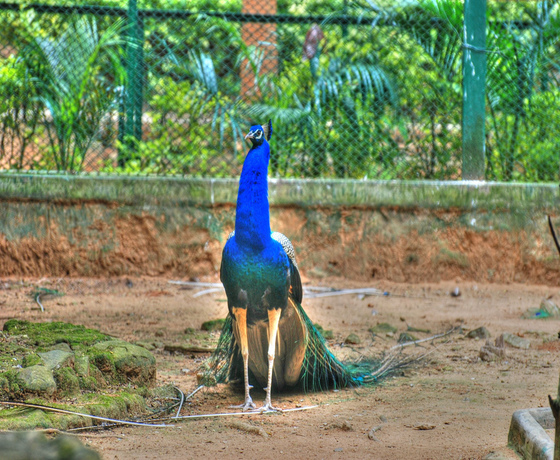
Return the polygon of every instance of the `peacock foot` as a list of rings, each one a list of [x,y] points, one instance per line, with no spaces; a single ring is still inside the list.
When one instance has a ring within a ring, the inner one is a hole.
[[[244,403],[240,405],[234,405],[229,407],[231,408],[240,409],[244,412],[253,411],[257,409],[257,407],[253,402],[251,397],[247,397]]]
[[[271,402],[269,401],[265,401],[263,406],[259,409],[259,412],[263,413],[266,412],[282,412],[282,409],[272,406]]]

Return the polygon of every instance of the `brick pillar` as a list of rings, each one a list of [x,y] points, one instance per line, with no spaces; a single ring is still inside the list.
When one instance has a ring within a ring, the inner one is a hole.
[[[263,60],[259,75],[270,73],[276,73],[278,66],[278,53],[276,45],[277,41],[276,32],[276,24],[272,23],[268,24],[258,23],[245,23],[242,27],[242,37],[246,45],[255,47],[259,53],[263,53]],[[246,14],[276,14],[277,10],[277,4],[276,0],[243,0],[243,7],[242,12]],[[241,66],[241,94],[250,98],[254,96],[258,96],[258,90],[255,86],[255,77],[252,69],[245,60]]]

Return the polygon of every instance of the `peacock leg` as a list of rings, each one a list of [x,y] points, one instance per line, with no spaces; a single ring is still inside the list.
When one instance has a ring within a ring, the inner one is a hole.
[[[272,380],[274,364],[276,341],[278,329],[278,326],[281,314],[281,309],[268,310],[268,337],[269,341],[268,356],[268,376],[266,392],[266,398],[264,404],[260,411],[277,411],[278,409],[272,406],[271,399]]]
[[[247,324],[247,309],[239,308],[233,308],[232,312],[235,319],[237,328],[244,368],[245,399],[244,404],[233,407],[242,408],[243,411],[248,411],[256,408],[256,405],[254,404],[250,395],[250,389],[253,387],[249,384],[248,363],[248,356],[249,358],[248,349]]]

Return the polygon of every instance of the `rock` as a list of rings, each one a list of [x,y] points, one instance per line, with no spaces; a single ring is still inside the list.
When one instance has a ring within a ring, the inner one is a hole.
[[[481,349],[479,353],[481,360],[488,362],[493,361],[499,359],[505,358],[506,355],[502,335],[496,341],[496,345],[492,345],[490,341],[487,340],[485,345]]]
[[[30,367],[39,364],[44,364],[43,360],[36,354],[35,353],[31,353],[23,357],[22,363],[22,367],[27,368],[25,367]]]
[[[73,369],[69,367],[64,367],[54,371],[53,375],[55,379],[57,385],[57,389],[62,392],[67,396],[72,396],[78,394],[80,391],[80,386],[78,377]]]
[[[17,379],[22,391],[37,393],[46,393],[51,395],[56,391],[57,387],[51,370],[42,365],[34,365],[20,370],[17,375]]]
[[[353,431],[353,427],[349,421],[345,421],[340,425],[340,429],[344,431]]]
[[[505,333],[501,336],[504,343],[512,347],[522,349],[530,349],[530,342],[529,340],[510,333]]]
[[[332,330],[325,330],[320,324],[316,323],[314,325],[315,327],[318,331],[326,340],[330,340],[334,339],[334,334]]]
[[[470,331],[467,335],[468,338],[481,339],[487,339],[491,337],[491,335],[489,331],[483,326],[476,329]]]
[[[395,333],[397,332],[397,328],[393,326],[388,323],[380,323],[368,329],[370,332],[375,333],[386,333],[390,332],[391,333]]]
[[[368,438],[371,440],[378,442],[379,440],[375,435],[376,432],[382,429],[382,425],[378,425],[380,426],[373,427],[368,433]]]
[[[348,344],[360,344],[361,342],[361,341],[360,337],[356,334],[355,333],[351,333],[345,340],[345,343]]]
[[[217,319],[215,320],[208,321],[204,322],[201,326],[201,329],[205,331],[217,331],[221,330],[224,324],[225,320],[226,319]]]
[[[450,293],[451,297],[459,297],[461,294],[459,287],[455,287]]]
[[[44,434],[34,431],[28,432],[12,432],[0,433],[0,458],[4,459],[19,460],[57,460],[61,459],[84,460],[102,460],[98,453],[83,446],[77,438],[68,436],[59,436],[48,441]]]
[[[46,367],[51,370],[62,367],[73,365],[74,361],[74,353],[66,351],[56,349],[48,352],[38,353],[39,357],[44,361]]]
[[[136,344],[135,345],[139,346],[149,351],[152,351],[156,349],[156,347],[154,343],[153,342],[145,341],[138,341],[134,343]]]
[[[52,350],[60,350],[69,352],[73,352],[73,351],[69,344],[64,342],[62,342],[55,344],[52,348]]]
[[[92,348],[98,353],[94,353],[92,357],[93,362],[102,373],[116,373],[116,377],[125,382],[131,382],[150,385],[155,383],[156,369],[156,361],[154,356],[147,350],[141,347],[119,340],[112,340],[98,343]]]
[[[217,349],[214,347],[210,347],[190,346],[179,344],[167,344],[162,348],[166,351],[172,353],[179,353],[183,354],[188,355],[195,353],[212,353]]]
[[[414,341],[418,340],[418,338],[411,334],[407,332],[402,332],[404,333],[401,333],[398,339],[398,343],[414,342]]]
[[[425,431],[426,430],[432,430],[436,428],[436,426],[435,424],[427,423],[418,423],[413,426],[414,429],[419,430]]]
[[[89,361],[89,357],[85,355],[77,357],[75,357],[74,368],[74,371],[75,369],[77,375],[81,377],[89,377],[90,365]]]

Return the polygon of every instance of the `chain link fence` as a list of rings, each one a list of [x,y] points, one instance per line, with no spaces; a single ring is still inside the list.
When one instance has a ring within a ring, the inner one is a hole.
[[[230,177],[239,175],[247,146],[242,138],[251,124],[273,119],[271,175],[278,177],[324,177],[384,179],[461,179],[462,167],[463,2],[437,0],[376,2],[343,0],[287,2],[272,0],[128,0],[84,3],[52,1],[43,3],[0,3],[0,170],[29,170]],[[485,179],[503,181],[557,181],[560,137],[559,90],[560,7],[557,2],[521,2],[488,2],[487,48],[472,50],[487,55],[486,90]]]

